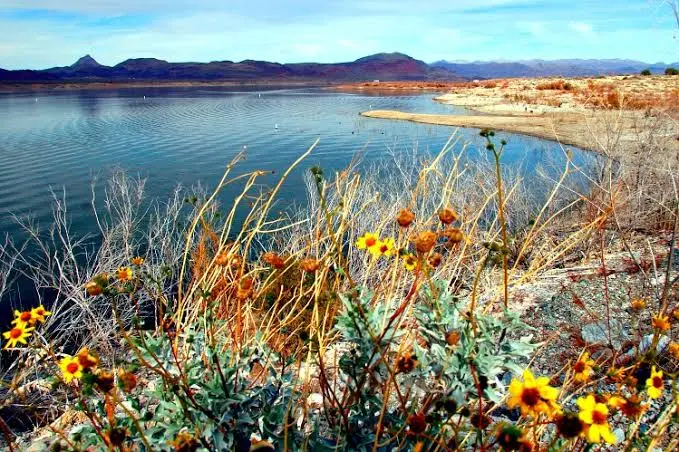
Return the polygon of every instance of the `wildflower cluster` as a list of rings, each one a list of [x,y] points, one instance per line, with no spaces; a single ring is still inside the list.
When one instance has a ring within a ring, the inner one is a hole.
[[[19,344],[24,345],[28,344],[27,340],[33,333],[36,324],[45,322],[47,316],[51,315],[50,311],[46,310],[44,306],[41,305],[28,311],[14,311],[14,318],[11,323],[13,328],[3,333],[3,336],[7,341],[3,349],[16,348]]]
[[[442,239],[445,249],[451,249],[464,240],[464,235],[460,229],[449,226],[460,219],[458,215],[452,208],[444,208],[438,212],[438,218],[444,229],[437,232],[427,230],[413,233],[410,237],[409,243],[405,243],[398,247],[394,238],[390,237],[382,238],[376,232],[365,232],[355,243],[356,249],[368,251],[374,258],[399,256],[405,269],[411,272],[417,271],[425,264],[432,268],[436,268],[440,266],[443,260],[443,255],[435,250]],[[402,209],[395,218],[396,224],[403,229],[409,228],[416,220],[415,214],[410,209]]]

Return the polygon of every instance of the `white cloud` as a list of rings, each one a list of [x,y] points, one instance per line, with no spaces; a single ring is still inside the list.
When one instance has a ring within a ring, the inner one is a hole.
[[[528,33],[532,35],[537,38],[542,38],[548,35],[548,28],[547,23],[539,21],[530,21],[526,22],[519,22],[515,25],[520,31]]]
[[[588,36],[592,36],[594,33],[592,25],[587,23],[581,22],[570,22],[568,25],[570,29],[582,35]]]

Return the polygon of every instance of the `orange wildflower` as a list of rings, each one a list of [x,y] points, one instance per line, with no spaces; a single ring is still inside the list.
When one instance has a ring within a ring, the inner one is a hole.
[[[663,316],[662,314],[658,314],[652,318],[652,327],[654,328],[665,332],[669,330],[671,325],[669,321],[668,316]]]
[[[96,367],[99,363],[99,359],[94,355],[90,354],[88,348],[83,348],[77,355],[78,362],[82,367],[84,369],[91,369]]]
[[[121,281],[126,281],[131,280],[133,276],[133,272],[131,268],[127,267],[119,267],[117,271],[117,278]]]
[[[631,306],[633,310],[638,311],[643,310],[646,306],[646,301],[643,299],[635,299],[631,301]]]

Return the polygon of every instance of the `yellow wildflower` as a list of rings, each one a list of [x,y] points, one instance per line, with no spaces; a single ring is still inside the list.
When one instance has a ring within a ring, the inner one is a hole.
[[[370,251],[379,243],[379,239],[378,235],[374,233],[366,232],[363,236],[358,239],[355,246],[359,249],[366,249]]]
[[[647,379],[646,382],[647,391],[650,398],[656,399],[661,397],[664,384],[663,379],[663,371],[657,371],[655,366],[653,366],[650,378]]]
[[[71,382],[74,379],[80,379],[82,376],[83,367],[80,363],[78,357],[66,356],[59,361],[59,367],[62,373],[62,377],[67,384]]]
[[[4,349],[15,347],[19,343],[26,345],[27,343],[26,339],[31,336],[31,332],[35,329],[24,324],[18,324],[9,331],[3,333],[3,337],[8,340],[7,344],[5,345]]]
[[[395,244],[394,239],[388,238],[384,240],[378,240],[377,244],[371,248],[369,250],[372,255],[376,257],[383,255],[389,257],[394,254],[394,250]]]
[[[542,413],[551,416],[561,411],[556,403],[558,392],[556,388],[549,386],[550,378],[543,376],[536,379],[530,371],[526,369],[523,374],[523,382],[517,379],[513,379],[510,384],[509,389],[510,397],[507,404],[510,408],[520,407],[522,415],[530,415],[537,418]]]
[[[615,444],[616,438],[612,432],[608,420],[608,416],[609,412],[608,408],[605,404],[597,402],[592,394],[587,396],[578,398],[577,404],[580,409],[579,415],[579,419],[587,425],[586,430],[586,436],[588,441],[592,443],[600,443],[602,439],[610,444]]]
[[[14,314],[15,318],[12,320],[11,324],[17,326],[17,327],[22,326],[29,326],[34,324],[35,320],[32,315],[30,311],[22,311],[14,310]]]
[[[593,360],[589,359],[589,354],[585,351],[578,361],[574,364],[573,369],[575,371],[575,375],[574,379],[576,383],[584,383],[589,381],[590,377],[593,372],[592,366],[596,363]]]
[[[621,409],[621,407],[625,405],[627,401],[624,397],[621,397],[617,395],[613,395],[608,398],[607,402],[608,406],[609,406],[614,409]]]
[[[140,266],[144,263],[145,259],[139,256],[138,256],[131,259],[131,263],[136,266]]]
[[[32,319],[41,323],[45,323],[45,317],[46,317],[52,314],[49,310],[48,312],[43,305],[41,305],[37,307],[32,309],[31,312]]]
[[[415,255],[411,254],[406,254],[402,256],[404,267],[409,271],[415,271],[418,267],[419,262],[418,261]]]
[[[117,271],[117,278],[121,281],[127,281],[132,279],[133,273],[132,269],[128,267],[119,267]]]

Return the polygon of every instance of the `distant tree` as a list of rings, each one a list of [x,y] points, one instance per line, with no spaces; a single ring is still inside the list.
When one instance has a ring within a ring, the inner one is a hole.
[[[679,75],[679,69],[671,67],[667,67],[665,71],[665,75],[676,76],[674,75]]]
[[[640,75],[645,76],[650,76],[651,74],[651,73],[650,69],[645,69],[640,72]]]

